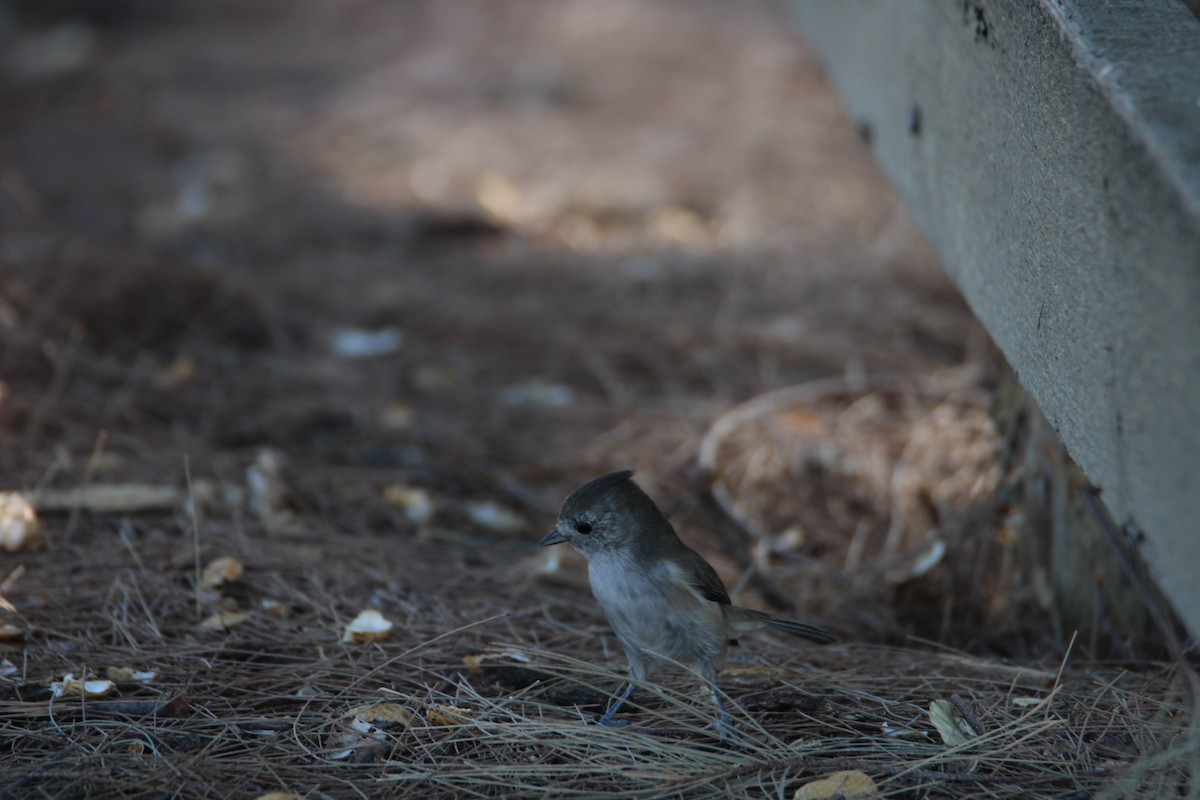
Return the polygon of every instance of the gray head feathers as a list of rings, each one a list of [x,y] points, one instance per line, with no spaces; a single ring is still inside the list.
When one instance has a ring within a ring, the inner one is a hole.
[[[560,513],[562,517],[571,518],[578,515],[597,516],[612,516],[627,524],[636,523],[638,527],[651,526],[657,528],[663,525],[670,526],[665,517],[651,498],[632,479],[634,470],[621,470],[593,479],[570,494],[563,503]]]
[[[562,504],[557,529],[566,540],[587,556],[603,551],[622,550],[627,552],[646,551],[661,553],[683,547],[670,524],[651,498],[632,480],[633,470],[621,470],[593,479],[570,494]]]
[[[562,507],[563,512],[591,509],[603,504],[613,496],[623,496],[627,493],[639,493],[644,494],[632,479],[635,471],[627,469],[610,473],[591,480],[574,491],[565,500]]]

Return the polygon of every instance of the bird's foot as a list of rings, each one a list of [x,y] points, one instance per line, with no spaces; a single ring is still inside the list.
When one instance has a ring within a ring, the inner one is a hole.
[[[612,701],[607,708],[603,716],[598,720],[598,724],[607,727],[613,727],[615,728],[624,727],[628,724],[628,720],[614,720],[615,715],[620,708],[633,692],[635,688],[635,684],[631,682],[620,696]]]
[[[602,726],[612,728],[621,728],[626,726],[629,724],[629,720],[620,720],[614,719],[611,714],[606,714],[597,720],[597,723]]]
[[[715,728],[718,738],[721,742],[736,743],[741,740],[741,736],[734,727],[731,718],[726,714],[722,713],[714,722],[711,727]]]

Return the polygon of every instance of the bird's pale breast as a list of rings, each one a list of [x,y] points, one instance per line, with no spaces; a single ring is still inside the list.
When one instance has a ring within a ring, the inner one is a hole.
[[[727,640],[724,614],[718,604],[702,597],[688,582],[678,566],[669,561],[658,561],[648,568],[640,565],[635,567],[624,554],[608,553],[601,557],[593,557],[589,563],[589,580],[596,598],[622,644],[688,664],[711,660],[724,650]]]

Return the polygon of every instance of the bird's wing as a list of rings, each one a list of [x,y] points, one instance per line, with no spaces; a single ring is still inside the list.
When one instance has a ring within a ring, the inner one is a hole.
[[[731,599],[725,586],[711,565],[698,554],[690,550],[684,562],[685,577],[690,585],[704,598],[725,606],[731,605]]]

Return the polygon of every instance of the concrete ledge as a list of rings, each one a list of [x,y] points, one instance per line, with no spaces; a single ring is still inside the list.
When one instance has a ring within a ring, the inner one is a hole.
[[[901,2],[790,0],[796,17],[864,131],[869,131],[873,149],[952,276],[1090,480],[1100,486],[1115,519],[1145,534],[1142,553],[1194,636],[1200,633],[1200,253],[1200,22],[1177,0],[1149,3],[1126,0],[908,0]]]

